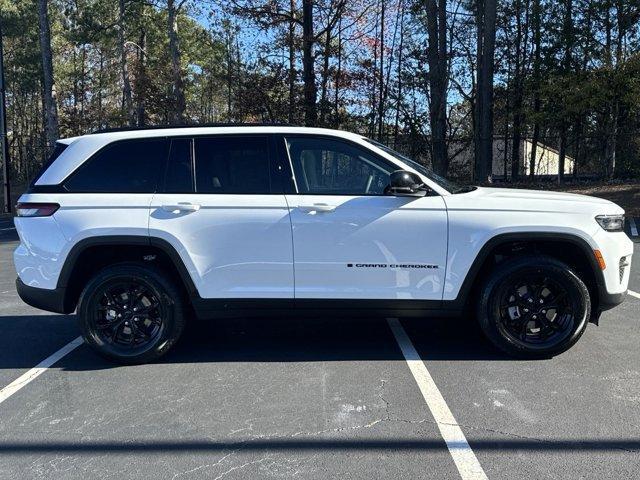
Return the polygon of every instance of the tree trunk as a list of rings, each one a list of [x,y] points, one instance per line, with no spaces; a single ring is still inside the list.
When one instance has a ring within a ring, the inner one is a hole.
[[[294,124],[295,114],[295,82],[296,78],[295,61],[295,20],[296,0],[290,0],[290,13],[291,19],[289,20],[288,31],[289,67],[288,78],[289,97],[288,99],[289,103],[288,120],[290,124]]]
[[[233,77],[232,66],[233,62],[232,53],[232,44],[231,29],[229,28],[227,32],[226,45],[226,54],[227,66],[226,79],[227,83],[226,87],[227,93],[227,122],[231,122],[233,117],[232,114],[232,87]]]
[[[313,30],[313,0],[303,0],[303,68],[304,98],[305,126],[316,126],[317,122],[317,110],[316,101],[317,91],[315,81],[315,77],[313,48],[315,40]]]
[[[397,93],[394,127],[394,149],[397,149],[398,142],[400,110],[402,99],[402,76],[404,32],[404,22],[405,4],[402,0],[400,20],[400,35],[399,46],[398,61],[397,74],[398,80]]]
[[[43,97],[44,123],[46,155],[52,150],[59,136],[58,117],[55,85],[53,73],[50,28],[48,14],[48,0],[38,0],[39,28],[39,36],[41,51],[43,74]]]
[[[141,31],[138,45],[139,47],[137,54],[136,96],[136,122],[138,126],[144,126],[146,122],[146,114],[145,107],[147,83],[146,58],[145,47],[146,49],[146,31],[144,26]]]
[[[338,32],[337,59],[337,66],[335,78],[334,105],[334,116],[335,128],[340,128],[339,103],[339,93],[340,85],[342,74],[342,47],[343,49],[342,40],[342,15],[339,20],[338,27]]]
[[[385,40],[384,36],[385,32],[385,2],[382,0],[381,3],[380,38],[380,53],[379,76],[378,108],[378,142],[383,140],[384,110],[384,50]]]
[[[492,172],[493,156],[493,88],[496,27],[496,0],[486,0],[479,2],[478,23],[478,73],[476,98],[477,120],[476,126],[477,132],[476,139],[475,180],[479,182],[489,181]]]
[[[559,138],[558,159],[558,183],[564,183],[564,175],[566,154],[567,138],[567,129],[565,124],[563,123],[560,128]]]
[[[516,19],[517,31],[515,41],[515,56],[513,104],[513,132],[511,162],[511,175],[512,181],[516,181],[520,174],[520,153],[523,118],[524,74],[523,70],[526,63],[525,55],[526,49],[522,47],[526,42],[525,33],[528,26],[523,24],[522,0],[516,0],[515,5],[516,9],[515,13]]]
[[[565,39],[563,66],[563,73],[566,75],[570,73],[572,62],[573,36],[572,11],[573,9],[573,0],[565,0],[565,8],[563,26],[563,31]],[[567,146],[568,120],[562,117],[559,134],[559,147],[558,170],[558,183],[564,183],[566,151]]]
[[[430,90],[429,103],[429,111],[431,132],[432,162],[434,172],[446,177],[448,168],[448,155],[446,139],[447,119],[446,115],[447,65],[446,12],[447,0],[427,0],[428,59],[429,69],[429,86]]]
[[[175,4],[175,0],[167,0],[167,6],[168,20],[167,25],[168,29],[169,47],[171,59],[171,68],[173,80],[171,93],[173,105],[169,112],[169,119],[171,124],[179,124],[184,122],[185,118],[186,105],[184,91],[184,83],[181,65],[181,52],[178,34],[178,30],[177,19],[179,11]]]
[[[125,0],[118,0],[119,9],[117,35],[120,65],[121,74],[123,86],[123,106],[126,113],[126,117],[129,125],[135,125],[135,112],[132,97],[132,90],[128,70],[126,51],[125,18]]]
[[[328,112],[328,99],[327,99],[329,75],[330,52],[331,48],[331,28],[327,27],[325,34],[325,39],[323,49],[323,64],[321,76],[320,112],[319,123],[322,127],[325,125],[326,116]]]
[[[609,179],[614,178],[616,171],[618,135],[619,131],[620,115],[620,103],[619,96],[616,95],[611,108],[611,118],[609,131],[607,135],[607,174]],[[623,1],[617,0],[616,5],[617,39],[616,40],[616,60],[614,68],[616,73],[623,62],[623,41],[626,34],[628,21],[625,13]]]
[[[532,145],[529,163],[529,175],[532,180],[535,177],[537,145],[539,141],[540,133],[539,115],[541,110],[540,85],[541,79],[540,68],[541,70],[541,11],[540,0],[534,0],[533,7],[534,57],[533,73],[534,93],[533,107],[534,115],[534,126],[532,140]]]

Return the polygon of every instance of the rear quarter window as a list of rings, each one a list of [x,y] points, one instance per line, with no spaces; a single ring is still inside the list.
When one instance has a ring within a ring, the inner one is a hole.
[[[47,160],[43,164],[31,182],[29,187],[33,187],[40,178],[44,173],[54,162],[62,153],[68,146],[68,145],[60,142],[56,142],[53,150],[51,154]]]
[[[168,152],[169,140],[164,139],[136,140],[121,141],[106,146],[95,154],[73,173],[64,183],[65,189],[70,192],[81,193],[152,193],[156,191],[160,175],[164,170]]]

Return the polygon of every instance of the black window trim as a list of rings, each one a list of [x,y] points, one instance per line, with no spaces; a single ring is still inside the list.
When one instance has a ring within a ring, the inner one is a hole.
[[[384,197],[389,195],[383,194],[369,194],[365,193],[361,194],[329,193],[301,193],[298,188],[293,166],[286,143],[286,138],[302,138],[325,139],[336,141],[340,141],[349,145],[357,149],[364,150],[373,157],[382,163],[390,167],[392,171],[401,169],[397,165],[373,151],[360,144],[349,139],[333,135],[319,134],[311,134],[297,133],[291,134],[283,133],[278,135],[283,149],[288,161],[288,167],[290,170],[294,191],[289,193],[293,195],[324,196],[364,197]]]

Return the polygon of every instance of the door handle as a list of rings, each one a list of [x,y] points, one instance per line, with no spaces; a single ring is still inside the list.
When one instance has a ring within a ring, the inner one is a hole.
[[[313,205],[299,206],[300,209],[306,212],[312,213],[313,212],[331,212],[336,209],[336,205],[331,205],[324,203],[314,203]]]
[[[174,204],[162,205],[162,210],[169,212],[194,212],[200,209],[200,204],[194,204],[186,202],[179,202],[178,204]]]

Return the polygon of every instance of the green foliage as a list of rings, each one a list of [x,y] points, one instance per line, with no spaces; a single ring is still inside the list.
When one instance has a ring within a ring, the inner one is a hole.
[[[497,134],[512,135],[519,118],[522,138],[530,138],[537,125],[541,142],[557,148],[561,130],[567,135],[568,154],[579,159],[583,172],[602,174],[611,170],[609,164],[615,159],[617,176],[640,176],[640,80],[639,29],[640,7],[636,1],[602,2],[594,0],[501,0],[498,4],[494,122]],[[337,17],[338,0],[315,0],[313,21],[317,38],[313,46],[319,110],[323,125],[374,134],[429,163],[430,144],[429,69],[427,58],[427,15],[423,2],[408,0],[386,2],[383,27],[380,0],[348,0]],[[223,121],[303,122],[301,2],[280,0],[245,0],[197,2],[190,0],[181,7],[177,22],[187,121],[193,123]],[[61,136],[70,136],[130,123],[125,101],[119,39],[119,0],[49,0],[55,84]],[[3,28],[12,168],[17,180],[31,178],[43,159],[42,76],[37,0],[0,0],[0,19]],[[167,124],[176,106],[172,90],[175,80],[169,48],[167,1],[126,0],[123,27],[126,71],[131,84],[137,124]],[[477,1],[450,2],[447,11],[448,92],[447,105],[449,154],[453,163],[464,157],[476,130],[472,113],[476,97],[476,29],[474,11]],[[538,63],[534,54],[536,27],[541,39]],[[538,26],[534,9],[537,2],[541,5]],[[566,21],[569,2],[572,6],[569,28]],[[382,111],[382,132],[375,130]],[[380,79],[380,55],[383,59],[383,83]]]

